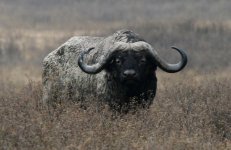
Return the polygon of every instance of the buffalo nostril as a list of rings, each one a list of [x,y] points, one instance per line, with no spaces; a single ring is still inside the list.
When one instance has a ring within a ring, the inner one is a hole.
[[[129,69],[131,70],[127,70],[123,72],[124,76],[129,77],[134,77],[136,74],[135,70]]]

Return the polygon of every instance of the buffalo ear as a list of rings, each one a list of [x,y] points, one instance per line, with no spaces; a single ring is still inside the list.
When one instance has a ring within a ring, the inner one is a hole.
[[[109,65],[112,65],[115,61],[113,58],[109,63]]]
[[[114,71],[113,70],[114,67],[115,69],[115,62],[114,64],[115,60],[113,58],[105,67],[105,71],[110,72]]]
[[[157,68],[157,61],[150,56],[147,56],[147,58],[149,65],[151,65],[153,70],[156,70]]]

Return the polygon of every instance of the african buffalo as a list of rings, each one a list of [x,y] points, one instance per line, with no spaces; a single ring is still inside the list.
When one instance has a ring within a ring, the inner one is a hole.
[[[157,67],[168,73],[174,73],[183,69],[187,63],[187,54],[182,50],[172,46],[172,48],[179,52],[181,59],[177,64],[169,64],[159,57],[156,50],[154,50],[152,46],[143,40],[140,36],[129,30],[121,30],[107,37],[101,37],[79,36],[72,38],[44,58],[43,65],[43,102],[50,104],[60,102],[67,100],[79,101],[79,100],[83,101],[87,96],[92,95],[99,99],[105,100],[112,108],[120,108],[124,105],[126,105],[132,101],[141,106],[150,106],[156,94],[157,82],[156,74],[155,74]]]

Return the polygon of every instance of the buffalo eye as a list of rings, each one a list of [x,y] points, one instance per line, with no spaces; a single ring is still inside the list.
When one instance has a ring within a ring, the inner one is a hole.
[[[141,65],[146,63],[146,57],[145,59],[144,57],[140,59],[140,63]]]
[[[117,59],[116,57],[115,62],[117,65],[121,65],[122,62],[121,61],[118,57]]]

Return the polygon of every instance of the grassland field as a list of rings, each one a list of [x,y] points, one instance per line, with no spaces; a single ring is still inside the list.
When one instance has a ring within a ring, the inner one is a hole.
[[[136,0],[132,3],[127,0],[111,1],[113,0],[79,1],[70,0],[66,1],[43,0],[39,2],[35,0],[1,0],[0,5],[0,139],[0,149],[126,149],[209,149],[231,149],[231,63],[230,59],[231,53],[231,26],[230,9],[231,3],[227,0],[216,1],[202,0],[193,1],[185,0],[174,1],[166,0],[162,1],[158,0],[153,1],[149,0],[142,2]],[[106,36],[122,28],[133,30],[150,43],[167,62],[174,63],[180,58],[170,47],[173,45],[186,50],[189,57],[189,63],[183,71],[175,74],[167,74],[159,69],[157,70],[158,86],[157,95],[150,109],[146,110],[142,109],[124,114],[114,113],[104,104],[98,103],[90,93],[89,100],[84,103],[88,107],[82,108],[80,103],[67,102],[61,105],[55,110],[48,110],[41,106],[42,90],[41,75],[43,58],[50,52],[58,47],[72,36],[86,35],[97,36]]]

